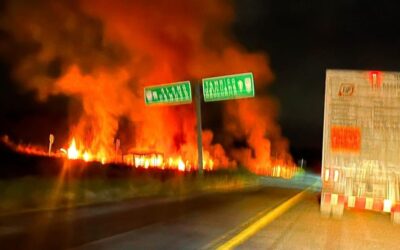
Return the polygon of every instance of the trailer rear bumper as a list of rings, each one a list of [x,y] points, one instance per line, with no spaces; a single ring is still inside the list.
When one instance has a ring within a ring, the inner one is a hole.
[[[380,212],[391,213],[392,222],[396,224],[400,224],[400,201],[393,204],[390,200],[379,198],[366,197],[346,196],[343,194],[337,194],[324,191],[321,194],[320,211],[322,216],[327,217],[331,216],[336,218],[340,218],[343,214],[345,208],[360,210],[366,210]]]

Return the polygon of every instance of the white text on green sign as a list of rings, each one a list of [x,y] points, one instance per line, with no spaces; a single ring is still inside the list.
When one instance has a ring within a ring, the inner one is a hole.
[[[190,82],[185,80],[184,82],[180,82],[162,85],[153,86],[145,87],[144,92],[144,97],[146,105],[157,104],[171,104],[188,103],[192,103],[192,98]]]
[[[244,73],[240,74],[231,75],[208,78],[202,79],[203,87],[203,92],[205,102],[233,99],[253,97],[255,93],[254,88],[254,81],[252,73]]]

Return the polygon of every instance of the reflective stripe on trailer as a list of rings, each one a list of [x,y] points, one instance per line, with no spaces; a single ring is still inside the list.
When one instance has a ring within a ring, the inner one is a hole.
[[[360,209],[365,209],[366,203],[366,198],[364,197],[356,197],[355,204],[355,208]]]
[[[384,205],[384,200],[380,198],[376,198],[375,200],[374,198],[372,210],[377,211],[383,211]]]
[[[355,206],[356,201],[356,197],[354,196],[348,196],[348,200],[347,205],[349,208],[354,208]]]
[[[348,199],[348,207],[351,208],[361,209],[377,211],[390,212],[391,210],[391,204],[390,200],[379,198],[365,197],[361,197],[349,196]]]
[[[331,194],[331,205],[337,205],[338,203],[338,194]]]
[[[383,199],[377,198],[368,197],[366,198],[365,199],[365,208],[366,210],[383,211],[384,206],[383,201]]]
[[[391,211],[394,212],[400,212],[400,203],[396,203],[396,204],[392,206]]]
[[[321,203],[327,203],[333,206],[340,204],[345,204],[346,207],[350,208],[354,208],[362,210],[370,210],[382,212],[400,211],[400,203],[393,206],[390,200],[380,198],[364,197],[346,196],[333,193],[327,193],[323,192],[321,199]]]
[[[331,205],[344,204],[345,202],[345,197],[346,196],[333,193],[327,193],[323,192],[321,199],[321,202],[325,203],[329,203]]]
[[[331,199],[331,195],[332,194],[328,193],[323,192],[322,195],[321,199],[321,203],[330,203]]]
[[[387,199],[384,200],[383,211],[386,212],[391,212],[392,204],[391,200]]]
[[[368,210],[372,210],[373,206],[374,199],[370,197],[367,197],[365,200],[365,209]]]

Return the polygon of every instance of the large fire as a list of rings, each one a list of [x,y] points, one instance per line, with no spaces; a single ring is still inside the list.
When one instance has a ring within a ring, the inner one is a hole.
[[[42,147],[20,144],[16,144],[9,140],[8,136],[3,136],[0,141],[13,149],[21,153],[33,155],[46,156],[64,158],[68,160],[82,160],[86,162],[99,162],[103,164],[110,163],[123,164],[130,167],[149,169],[149,168],[166,169],[184,171],[190,171],[197,170],[196,162],[185,160],[180,156],[173,156],[165,157],[162,153],[152,152],[133,152],[119,155],[107,156],[100,154],[92,154],[89,149],[86,149],[77,145],[77,140],[73,137],[69,145],[66,149],[62,148],[54,152],[48,152]],[[257,168],[250,168],[250,170],[259,175],[278,177],[289,179],[295,175],[298,169],[292,162],[288,162],[282,159],[276,159],[272,164],[269,162],[260,163]],[[214,160],[210,157],[208,152],[205,153],[203,161],[203,170],[210,171],[221,168],[221,166],[214,167]]]
[[[153,153],[149,152],[137,153],[129,153],[118,155],[118,151],[114,156],[108,156],[100,154],[92,154],[89,149],[82,148],[77,146],[76,139],[73,137],[67,149],[61,148],[60,151],[63,154],[60,156],[72,160],[83,160],[87,162],[92,161],[102,162],[102,164],[109,163],[114,163],[125,164],[130,166],[146,168],[175,169],[182,171],[189,171],[197,169],[197,165],[196,162],[185,160],[180,156],[172,156],[165,158],[162,153]],[[203,162],[203,170],[213,170],[214,162],[207,153]],[[24,147],[21,147],[22,151],[27,152],[22,149]]]
[[[265,90],[274,77],[269,66],[269,60],[263,52],[250,52],[233,39],[231,25],[235,19],[233,1],[198,0],[150,1],[146,0],[124,1],[97,0],[95,4],[88,0],[70,1],[66,0],[52,1],[42,0],[35,4],[35,12],[27,1],[9,1],[4,8],[5,31],[13,44],[31,44],[26,55],[21,51],[14,70],[15,77],[29,90],[35,90],[40,101],[45,102],[53,96],[67,97],[72,102],[63,124],[69,124],[68,132],[53,131],[52,123],[39,128],[53,133],[61,150],[54,150],[50,155],[69,159],[107,163],[116,162],[144,168],[172,168],[180,170],[192,170],[197,168],[196,118],[193,104],[170,106],[146,107],[143,100],[143,90],[144,86],[194,79],[198,82],[205,77],[248,72],[253,72],[255,79],[256,98],[221,102],[218,108],[205,107],[208,117],[203,134],[204,169],[212,170],[243,165],[257,173],[283,173],[282,166],[293,166],[287,143],[276,121],[277,107]],[[67,135],[69,140],[64,144],[56,139]],[[22,152],[30,151],[22,147]]]

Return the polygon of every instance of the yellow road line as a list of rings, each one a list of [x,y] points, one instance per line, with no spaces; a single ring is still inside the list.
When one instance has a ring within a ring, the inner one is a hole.
[[[248,239],[256,233],[288,210],[293,206],[303,199],[303,198],[308,191],[314,187],[317,183],[314,184],[298,194],[294,196],[282,204],[265,215],[255,222],[233,237],[229,240],[224,243],[217,248],[219,250],[231,249],[236,247]]]

